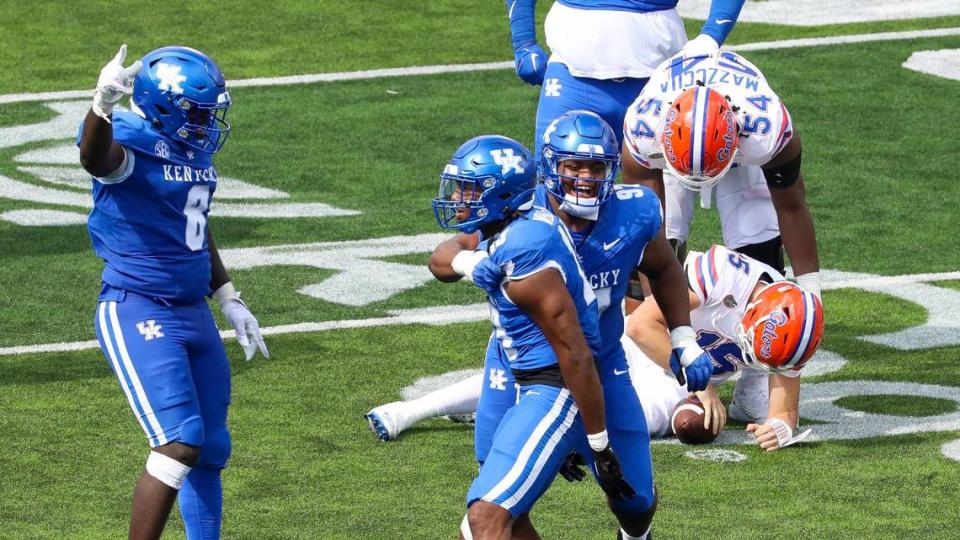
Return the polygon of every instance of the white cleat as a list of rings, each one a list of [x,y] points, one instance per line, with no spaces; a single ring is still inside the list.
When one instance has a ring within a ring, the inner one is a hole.
[[[396,401],[375,408],[369,411],[366,415],[370,430],[382,441],[388,441],[395,440],[403,430],[407,427],[402,420],[404,415],[401,412],[401,408],[404,402]]]

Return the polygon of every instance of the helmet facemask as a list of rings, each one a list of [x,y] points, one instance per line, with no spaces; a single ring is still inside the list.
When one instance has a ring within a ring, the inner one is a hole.
[[[492,176],[475,177],[466,175],[450,174],[446,172],[442,174],[438,196],[433,199],[433,208],[436,221],[444,229],[457,229],[468,234],[476,231],[489,215],[489,211],[484,204],[484,193],[496,184],[496,179]]]
[[[597,220],[600,206],[608,200],[614,191],[615,178],[619,168],[619,155],[587,152],[578,153],[559,152],[549,146],[544,146],[542,152],[545,165],[543,172],[543,181],[548,191],[561,202],[561,209],[573,216],[591,220]],[[601,165],[602,171],[596,176],[569,175],[561,172],[562,164],[569,161],[584,162],[593,162]]]

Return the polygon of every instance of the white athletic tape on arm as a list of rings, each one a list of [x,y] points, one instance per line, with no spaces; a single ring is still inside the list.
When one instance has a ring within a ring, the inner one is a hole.
[[[483,259],[488,257],[487,253],[483,251],[476,251],[464,250],[457,253],[454,257],[451,263],[451,268],[458,274],[464,276],[468,281],[473,282],[472,273],[477,264]]]
[[[151,451],[146,463],[146,471],[152,476],[171,488],[178,490],[180,489],[184,480],[191,470],[190,467],[158,452]]]
[[[461,523],[460,528],[461,535],[462,535],[464,540],[473,540],[472,532],[470,528],[468,518],[466,514],[465,514]]]
[[[821,283],[821,277],[819,272],[811,272],[796,276],[795,280],[798,285],[807,290],[822,300],[821,291],[822,286]]]
[[[794,430],[783,420],[774,417],[767,420],[765,423],[773,428],[778,440],[779,447],[783,448],[800,442],[809,436],[812,432],[812,428],[809,428],[795,437],[793,435]]]

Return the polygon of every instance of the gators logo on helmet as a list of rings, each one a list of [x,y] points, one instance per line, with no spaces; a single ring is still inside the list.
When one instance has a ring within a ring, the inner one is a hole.
[[[739,341],[747,360],[772,371],[800,370],[816,351],[822,339],[824,326],[822,302],[815,295],[791,282],[782,281],[770,284],[761,289],[747,307],[738,330]]]
[[[663,151],[667,169],[679,178],[686,187],[693,190],[699,190],[714,185],[731,166],[737,150],[739,133],[735,115],[729,103],[719,92],[702,86],[698,86],[689,89],[680,94],[668,110],[659,138]]]

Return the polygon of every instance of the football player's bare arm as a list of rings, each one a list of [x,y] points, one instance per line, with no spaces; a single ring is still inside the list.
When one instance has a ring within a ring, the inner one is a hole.
[[[638,267],[650,282],[652,293],[657,302],[669,329],[690,325],[690,301],[689,290],[683,270],[661,228],[657,235],[649,241],[644,251],[643,258]]]
[[[669,360],[672,349],[667,323],[657,303],[655,298],[648,298],[630,315],[625,332],[638,346],[647,358],[666,370],[670,369]],[[699,300],[695,293],[688,290],[691,311],[699,306]]]
[[[550,268],[536,273],[521,280],[505,282],[504,287],[511,300],[531,317],[541,330],[556,354],[563,379],[579,408],[588,434],[605,432],[605,422],[603,394],[592,353],[588,346],[580,325],[575,305],[566,288],[559,270]]]
[[[459,233],[453,237],[440,243],[433,252],[428,263],[428,267],[437,280],[444,282],[454,282],[460,280],[464,275],[453,267],[454,258],[462,251],[474,251],[479,243],[480,233],[467,234]]]
[[[792,437],[795,433],[799,420],[799,413],[800,377],[788,377],[773,373],[769,378],[769,401],[768,418],[764,424],[748,424],[746,431],[753,434],[758,445],[766,451],[774,451],[780,448],[782,443],[788,445],[793,443]],[[781,428],[785,434],[778,437],[776,425],[780,421],[790,429]],[[806,434],[800,434],[797,439],[801,438]]]
[[[798,169],[802,146],[799,134],[794,134],[793,138],[782,151],[763,167],[769,185],[773,203],[776,211],[783,244],[793,267],[796,276],[819,271],[818,252],[813,220],[805,200],[805,188],[803,176]],[[770,181],[771,171],[781,171],[788,176],[794,168],[796,177],[785,187],[779,187],[775,181]]]
[[[661,209],[665,208],[665,190],[663,180],[663,171],[660,169],[651,169],[644,166],[637,161],[630,152],[625,141],[622,148],[621,159],[622,180],[624,184],[636,184],[645,186],[653,190],[661,202]]]
[[[230,281],[228,273],[220,257],[208,222],[207,229],[207,238],[211,264],[211,275],[210,290],[215,291]]]
[[[269,358],[269,353],[259,327],[259,323],[247,306],[240,298],[240,294],[231,282],[229,275],[221,259],[208,224],[206,232],[211,265],[211,277],[210,288],[213,292],[212,296],[220,306],[224,316],[235,330],[237,340],[244,349],[246,361],[251,360],[259,349],[264,358]]]
[[[83,167],[95,177],[104,178],[119,170],[124,162],[124,149],[114,141],[111,121],[113,109],[123,97],[131,95],[133,91],[133,80],[142,68],[142,63],[139,59],[126,68],[123,67],[128,47],[124,44],[120,48],[116,55],[101,71],[94,94],[92,106],[84,121],[83,133],[80,143],[80,160]]]
[[[85,170],[95,177],[106,177],[120,168],[124,160],[124,148],[114,140],[112,124],[94,113],[92,108],[85,117],[82,137],[79,145],[80,153],[80,161]]]
[[[778,418],[782,420],[795,430],[799,422],[800,377],[789,377],[778,374],[772,374],[769,378],[769,401],[768,418]]]

